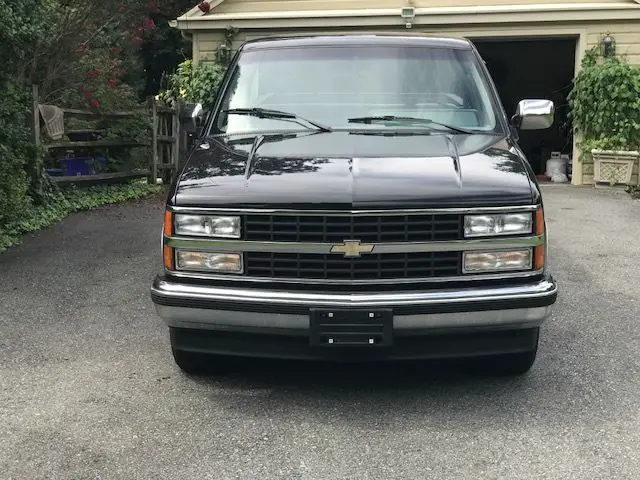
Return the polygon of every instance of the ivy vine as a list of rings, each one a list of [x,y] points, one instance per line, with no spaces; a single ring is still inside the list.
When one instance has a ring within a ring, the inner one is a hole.
[[[581,152],[580,160],[584,160],[592,149],[613,150],[637,150],[640,146],[640,67],[630,65],[625,57],[613,55],[602,56],[603,49],[601,43],[587,52],[581,63],[581,69],[574,80],[572,89],[568,97],[570,110],[569,116],[580,139],[577,145]]]
[[[224,38],[223,42],[219,45],[216,51],[216,62],[220,65],[227,67],[230,63],[233,57],[234,52],[233,49],[233,42],[239,31],[238,29],[232,26],[227,26],[224,32]]]

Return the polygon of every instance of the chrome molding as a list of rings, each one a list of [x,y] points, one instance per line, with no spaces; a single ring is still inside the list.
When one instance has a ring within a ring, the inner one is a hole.
[[[302,305],[306,307],[318,306],[345,307],[365,307],[370,308],[383,305],[404,306],[438,304],[456,304],[468,302],[484,302],[488,301],[530,299],[548,297],[557,293],[557,284],[549,278],[533,284],[485,288],[477,288],[411,292],[373,293],[327,293],[299,292],[217,287],[174,283],[157,277],[151,289],[152,293],[161,297],[188,300],[200,299],[210,301],[237,302],[245,304],[276,305]]]
[[[430,283],[439,284],[458,282],[477,282],[490,280],[525,279],[543,274],[544,268],[536,271],[503,272],[492,274],[469,274],[445,277],[405,278],[357,280],[320,279],[298,278],[280,278],[235,276],[231,274],[211,274],[199,272],[173,271],[164,271],[172,276],[178,278],[227,282],[240,282],[263,286],[267,284],[280,283],[293,283],[309,285],[341,285],[350,286],[373,285],[405,285]]]
[[[173,206],[169,206],[168,209],[177,213],[210,214],[236,215],[249,214],[280,215],[321,216],[331,215],[332,216],[360,216],[375,215],[386,216],[409,215],[467,214],[498,213],[529,212],[536,211],[539,205],[522,205],[520,206],[486,207],[452,208],[422,209],[365,210],[319,210],[271,209],[236,208],[237,209],[221,208],[185,207]]]
[[[337,243],[276,242],[266,242],[222,239],[211,239],[203,240],[198,238],[168,237],[164,239],[166,245],[178,249],[197,251],[242,253],[243,252],[296,253],[344,255],[341,253],[332,252],[333,247],[341,244]],[[376,243],[375,242],[371,252],[363,254],[363,256],[370,254],[399,253],[473,251],[522,248],[539,246],[545,244],[545,234],[537,236],[516,237],[508,238],[489,238],[448,241]]]
[[[277,334],[288,335],[290,331],[283,332],[279,329],[296,330],[308,330],[310,323],[310,315],[255,312],[247,312],[228,310],[220,310],[197,308],[155,305],[158,314],[169,326],[179,328],[225,330],[229,328],[270,328]],[[473,312],[464,312],[429,314],[395,315],[393,321],[393,330],[432,329],[508,325],[530,326],[535,327],[543,323],[552,314],[552,307],[543,307],[523,308],[503,310],[492,310]]]

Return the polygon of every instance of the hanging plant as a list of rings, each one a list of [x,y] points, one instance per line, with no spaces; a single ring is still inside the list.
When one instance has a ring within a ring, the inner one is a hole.
[[[632,151],[640,148],[640,68],[629,64],[626,59],[618,56],[611,52],[607,56],[603,56],[604,50],[601,43],[586,53],[581,65],[581,69],[575,79],[569,97],[570,117],[574,128],[580,139],[577,145],[581,152],[580,161],[593,150],[618,151]]]

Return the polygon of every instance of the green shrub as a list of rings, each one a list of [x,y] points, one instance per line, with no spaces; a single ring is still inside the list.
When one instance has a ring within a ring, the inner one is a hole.
[[[599,47],[595,47],[583,58],[582,67],[575,79],[569,97],[570,115],[575,131],[581,138],[579,145],[582,152],[581,158],[590,154],[592,149],[617,150],[634,150],[640,147],[640,68],[629,64],[625,59],[614,55],[601,59],[599,55]]]
[[[24,208],[28,208],[31,202],[29,195],[29,182],[25,169],[30,156],[37,155],[31,139],[29,129],[25,126],[26,120],[26,114],[24,106],[24,93],[9,81],[0,83],[1,98],[0,103],[0,226],[16,217]]]
[[[212,109],[219,86],[227,68],[219,64],[203,63],[194,66],[192,60],[187,60],[179,65],[177,72],[168,77],[165,82],[167,86],[159,95],[159,100],[168,104],[179,101],[201,103],[206,110]]]
[[[161,191],[162,187],[145,183],[135,182],[130,184],[92,187],[83,189],[75,188],[68,189],[51,196],[46,204],[32,206],[21,210],[20,214],[4,225],[0,224],[0,253],[13,245],[19,244],[23,235],[32,232],[51,226],[70,214],[80,211],[89,210],[107,205],[144,197]]]

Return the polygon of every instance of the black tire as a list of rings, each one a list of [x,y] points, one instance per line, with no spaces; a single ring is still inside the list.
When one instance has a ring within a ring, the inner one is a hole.
[[[231,362],[228,358],[218,355],[208,354],[181,349],[180,344],[181,330],[172,328],[170,331],[170,338],[173,357],[175,362],[181,370],[190,375],[199,375],[221,373],[225,373],[229,371],[231,366]]]
[[[472,370],[486,374],[500,376],[514,376],[526,374],[532,367],[536,359],[539,341],[539,329],[535,329],[535,345],[532,350],[510,354],[492,355],[478,358],[473,360]]]
[[[185,351],[172,348],[173,357],[175,362],[181,370],[188,374],[195,375],[207,373],[207,356],[199,353]]]

